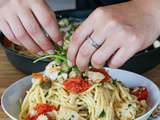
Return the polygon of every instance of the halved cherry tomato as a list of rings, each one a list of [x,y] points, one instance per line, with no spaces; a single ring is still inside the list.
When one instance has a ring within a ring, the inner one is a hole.
[[[40,103],[36,105],[35,110],[37,111],[38,115],[43,114],[47,114],[45,113],[49,112],[53,110],[57,110],[57,109],[54,105],[50,105],[42,103]]]
[[[38,116],[39,115],[32,116],[32,117],[29,115],[27,115],[26,120],[37,120]]]
[[[85,91],[91,87],[91,84],[90,84],[82,79],[83,78],[71,78],[67,80],[64,82],[64,85],[65,89],[75,93],[81,93]]]
[[[148,92],[147,88],[143,87],[139,87],[139,88],[134,89],[131,93],[137,97],[139,101],[140,100],[147,100],[148,96]]]
[[[43,74],[41,73],[32,73],[32,77],[38,79],[43,79]]]
[[[102,82],[106,81],[110,80],[110,77],[107,71],[106,70],[102,68],[102,69],[91,68],[91,71],[95,72],[99,72],[103,74],[105,77],[102,81],[104,81]]]
[[[46,116],[48,117],[48,120],[53,120],[50,116]]]

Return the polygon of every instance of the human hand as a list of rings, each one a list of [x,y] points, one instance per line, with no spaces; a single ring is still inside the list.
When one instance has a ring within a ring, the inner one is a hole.
[[[92,63],[93,67],[98,68],[102,67],[107,62],[110,67],[117,68],[121,66],[130,58],[136,53],[146,48],[154,42],[160,33],[160,24],[158,21],[157,16],[159,12],[159,8],[151,9],[156,7],[151,5],[149,0],[132,0],[132,1],[120,4],[109,6],[101,7],[96,9],[81,25],[75,32],[72,37],[72,40],[69,46],[68,53],[68,57],[71,62],[79,67],[82,71],[87,69],[89,63]],[[160,5],[158,0],[157,1],[159,5]]]
[[[53,48],[52,43],[49,38],[45,35],[44,31],[46,32],[53,41],[58,43],[60,44],[62,43],[62,39],[58,29],[58,27],[56,19],[55,14],[49,9],[44,0],[7,0],[4,4],[0,6],[0,15],[1,13],[0,20],[0,29],[7,38],[11,41],[19,45],[21,45],[25,47],[29,50],[38,54],[39,55],[43,55],[45,51],[49,53],[50,54],[54,53],[53,52]]]

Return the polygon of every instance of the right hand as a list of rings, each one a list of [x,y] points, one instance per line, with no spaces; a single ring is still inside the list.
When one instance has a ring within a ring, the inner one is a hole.
[[[28,49],[29,50],[38,54],[39,55],[43,55],[44,53],[45,52],[49,52],[47,53],[52,54],[54,49],[52,43],[45,34],[42,29],[46,30],[45,31],[53,41],[59,44],[62,44],[62,38],[58,28],[57,21],[55,15],[49,8],[45,2],[44,0],[7,0],[4,4],[0,6],[0,15],[1,13],[0,20],[0,29],[3,33],[8,39],[16,44],[21,45]]]

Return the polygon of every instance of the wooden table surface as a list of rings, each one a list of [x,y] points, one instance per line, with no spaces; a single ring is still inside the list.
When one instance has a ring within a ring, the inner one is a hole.
[[[11,65],[7,59],[5,54],[3,50],[0,47],[0,96],[4,90],[4,89],[17,80],[25,76],[24,74],[18,71]],[[152,70],[144,74],[144,76],[145,76],[152,80],[159,86],[160,86],[160,65],[159,65]],[[0,109],[0,120],[9,120],[9,119],[4,113],[2,110],[1,106]]]

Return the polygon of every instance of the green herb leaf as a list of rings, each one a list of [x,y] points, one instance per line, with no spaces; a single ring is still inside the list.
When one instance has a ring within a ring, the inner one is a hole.
[[[62,60],[62,61],[67,62],[67,58],[66,57],[62,55],[58,55],[54,54],[55,55],[47,55],[39,58],[32,62],[35,63],[39,61],[43,60],[47,58],[50,58]]]
[[[132,104],[128,104],[128,108],[132,106]]]
[[[56,51],[60,52],[64,52],[65,51],[62,46],[58,45],[57,43],[53,42],[53,45]]]
[[[71,66],[72,70],[76,71],[80,71],[78,67],[76,66],[72,66],[72,68]]]
[[[99,118],[102,118],[106,116],[106,114],[104,110],[100,113]]]
[[[45,97],[47,97],[49,93],[48,90],[45,94]]]
[[[51,58],[55,56],[51,55],[47,55],[42,57],[41,57],[37,59],[34,61],[33,62],[33,63],[37,63],[39,61],[43,60],[47,58]]]

